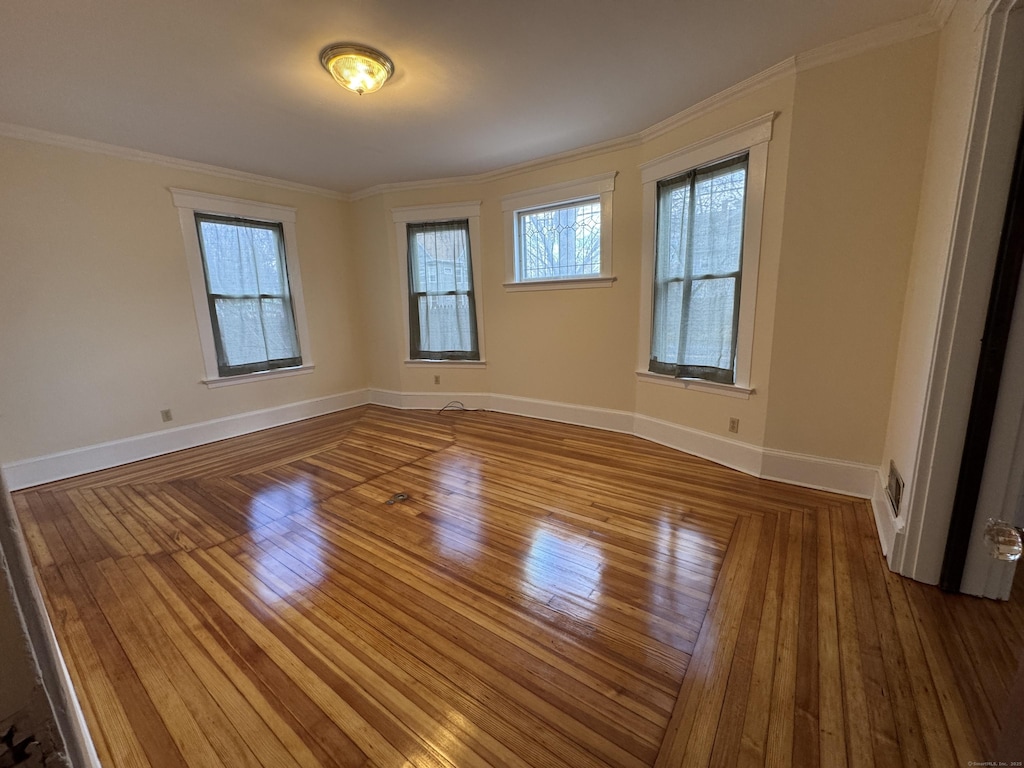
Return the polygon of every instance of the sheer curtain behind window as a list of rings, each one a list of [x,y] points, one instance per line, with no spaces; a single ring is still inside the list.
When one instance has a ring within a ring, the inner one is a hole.
[[[479,359],[468,220],[453,221],[412,224],[407,225],[409,270],[410,332],[410,359]]]
[[[220,375],[226,376],[302,365],[289,291],[281,225],[197,214],[196,218],[206,277]]]
[[[652,346],[649,371],[680,377],[697,378],[731,384],[735,381],[736,336],[738,323],[747,158],[746,154],[691,171],[658,184],[658,206]]]

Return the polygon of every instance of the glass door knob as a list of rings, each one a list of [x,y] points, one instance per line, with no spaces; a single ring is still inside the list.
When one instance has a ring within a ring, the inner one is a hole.
[[[1008,561],[1016,561],[1021,557],[1022,549],[1022,539],[1020,529],[1005,521],[989,518],[985,528],[985,539],[990,548],[990,555],[997,560]]]

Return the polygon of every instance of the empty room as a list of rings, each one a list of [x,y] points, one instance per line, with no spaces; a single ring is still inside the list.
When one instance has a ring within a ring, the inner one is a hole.
[[[1017,311],[1024,240],[1024,13],[1016,0],[935,0],[540,2],[200,2],[8,0],[0,23],[0,765],[143,766],[810,766],[1019,764],[1024,758],[1024,576],[1016,577],[1024,515],[1024,312]]]

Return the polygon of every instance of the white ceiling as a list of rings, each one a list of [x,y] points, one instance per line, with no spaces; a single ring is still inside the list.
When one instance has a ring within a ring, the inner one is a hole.
[[[635,133],[789,57],[871,29],[927,13],[932,0],[516,0],[120,0],[4,0],[0,6],[0,122],[12,124],[346,192],[381,184],[479,173]],[[319,50],[334,41],[372,44],[394,58],[396,75],[379,93],[359,97],[338,87],[319,64]]]

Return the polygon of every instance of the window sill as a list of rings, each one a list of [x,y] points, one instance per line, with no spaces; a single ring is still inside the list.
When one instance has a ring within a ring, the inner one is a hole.
[[[405,359],[404,364],[409,366],[428,367],[455,367],[482,368],[486,368],[486,361],[466,360],[442,360],[420,359]]]
[[[271,370],[235,376],[205,379],[201,380],[209,388],[216,388],[250,382],[281,378],[312,373],[316,367],[312,364],[306,364],[301,366]]]
[[[609,287],[616,281],[617,277],[600,277],[570,278],[503,283],[507,292],[534,291],[554,290],[580,288],[598,288]]]
[[[717,394],[740,399],[747,399],[757,391],[750,388],[696,379],[677,378],[647,371],[636,371],[638,380],[656,384]]]

